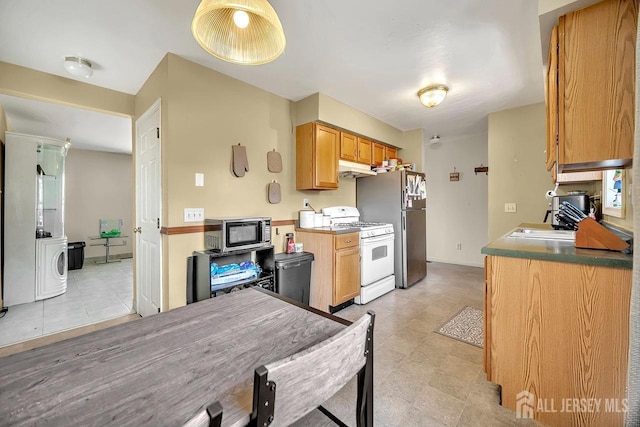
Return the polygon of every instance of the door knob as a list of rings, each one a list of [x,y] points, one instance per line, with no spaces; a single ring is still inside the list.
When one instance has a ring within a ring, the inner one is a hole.
[[[135,227],[133,230],[134,233],[141,233],[142,231],[142,227]]]

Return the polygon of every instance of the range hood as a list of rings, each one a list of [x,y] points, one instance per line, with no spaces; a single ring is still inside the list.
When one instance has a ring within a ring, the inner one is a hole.
[[[339,176],[345,178],[354,178],[373,175],[377,175],[377,173],[371,170],[370,166],[353,162],[343,160],[339,160]]]

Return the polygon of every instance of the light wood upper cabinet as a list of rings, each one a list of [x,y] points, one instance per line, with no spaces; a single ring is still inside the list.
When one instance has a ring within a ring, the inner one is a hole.
[[[358,145],[356,136],[345,132],[340,132],[340,157],[341,159],[354,162],[357,161],[357,153]]]
[[[385,158],[388,159],[397,158],[397,148],[388,146],[385,146]]]
[[[371,148],[372,142],[365,138],[357,137],[357,148],[358,146],[357,154],[358,154],[357,158],[357,162],[369,165],[371,165]]]
[[[383,161],[385,158],[385,146],[382,144],[377,143],[373,142],[371,145],[371,160],[372,158],[371,164],[374,165],[381,165]]]
[[[338,188],[338,152],[340,144],[340,132],[332,128],[316,123],[307,123],[296,128],[296,190],[311,190],[334,189]]]
[[[551,36],[548,59],[547,75],[546,106],[546,119],[547,135],[546,158],[546,168],[549,172],[556,164],[558,133],[558,82],[557,78],[558,74],[558,35],[557,31],[558,27],[554,26]]]
[[[558,172],[589,170],[628,166],[632,162],[635,107],[635,60],[638,5],[637,0],[606,0],[560,17],[558,31]],[[547,158],[547,167],[552,159]]]

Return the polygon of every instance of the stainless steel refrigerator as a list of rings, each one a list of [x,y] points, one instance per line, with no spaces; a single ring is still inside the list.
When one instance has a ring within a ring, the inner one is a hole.
[[[424,174],[403,170],[383,173],[373,176],[357,178],[356,203],[361,215],[361,220],[371,222],[385,222],[393,224],[395,235],[395,266],[396,288],[405,288],[414,284],[426,276],[427,272],[426,255],[426,199],[425,178]]]

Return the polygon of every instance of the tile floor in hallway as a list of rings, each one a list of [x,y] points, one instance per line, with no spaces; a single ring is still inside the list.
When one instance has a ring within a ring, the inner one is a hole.
[[[85,261],[82,269],[68,271],[67,291],[59,296],[37,302],[12,306],[0,321],[0,346],[3,346],[97,322],[104,320],[126,315],[132,312],[133,280],[133,259],[123,259],[122,261],[106,264],[96,264],[90,260]]]
[[[364,306],[351,306],[337,313],[341,317],[354,320],[370,309],[376,312],[374,332],[374,426],[535,426],[534,421],[515,419],[515,413],[500,406],[498,386],[486,381],[483,369],[483,350],[433,332],[466,306],[483,309],[484,269],[441,263],[429,263],[427,278],[408,289],[398,289]],[[356,381],[352,380],[348,385],[323,405],[348,424],[355,425]],[[328,426],[333,425],[320,411],[315,411],[295,424],[299,426]]]

